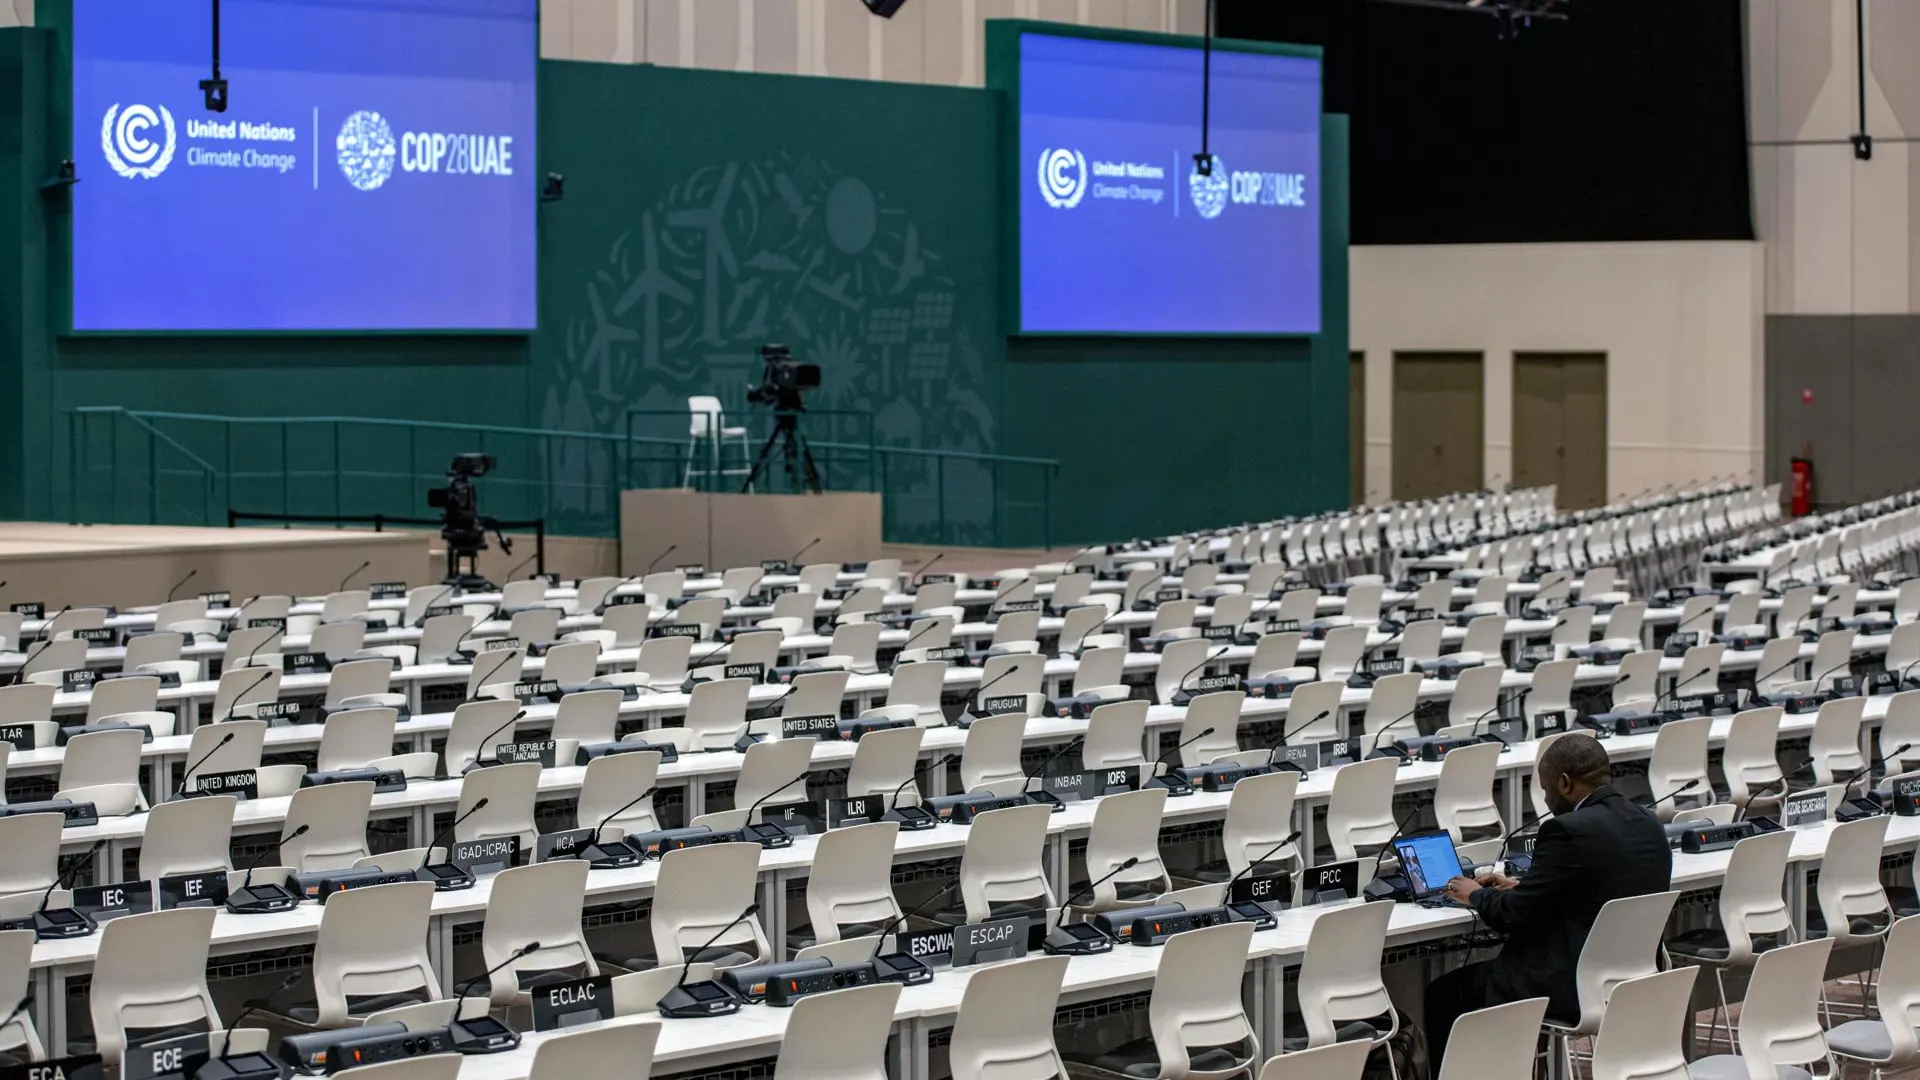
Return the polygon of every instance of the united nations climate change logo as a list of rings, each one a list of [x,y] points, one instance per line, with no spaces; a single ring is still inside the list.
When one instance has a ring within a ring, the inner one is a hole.
[[[1227,205],[1229,193],[1229,178],[1219,157],[1212,154],[1209,175],[1202,175],[1196,168],[1189,178],[1190,195],[1196,210],[1203,219],[1211,220],[1218,217]]]
[[[1043,150],[1039,160],[1038,175],[1040,190],[1049,207],[1057,209],[1071,209],[1080,203],[1085,193],[1087,184],[1087,164],[1081,152],[1064,148]]]
[[[105,159],[114,172],[124,178],[152,179],[165,170],[174,158],[177,147],[175,122],[170,112],[163,106],[157,110],[144,104],[132,104],[124,109],[117,103],[106,112],[102,125],[101,140]],[[162,138],[158,141],[151,137],[155,127],[163,128]]]
[[[358,191],[371,191],[380,188],[393,174],[396,155],[396,144],[390,125],[378,112],[363,110],[352,113],[343,124],[336,139],[338,163],[346,179]]]

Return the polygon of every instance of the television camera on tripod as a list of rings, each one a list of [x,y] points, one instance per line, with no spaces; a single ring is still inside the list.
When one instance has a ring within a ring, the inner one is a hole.
[[[447,473],[447,487],[428,489],[427,506],[443,511],[441,535],[446,544],[449,571],[443,583],[454,585],[462,592],[495,591],[496,587],[477,572],[478,555],[487,548],[486,533],[491,531],[504,554],[511,555],[511,542],[503,534],[498,519],[477,512],[477,491],[471,481],[484,476],[497,465],[491,454],[467,453],[453,457]]]
[[[773,409],[774,427],[760,449],[742,492],[751,492],[776,449],[780,451],[784,469],[791,488],[817,494],[823,490],[816,462],[798,428],[799,417],[805,412],[803,394],[821,387],[821,365],[794,361],[790,348],[777,344],[762,345],[763,373],[760,385],[748,388],[747,401],[752,405],[769,406]]]

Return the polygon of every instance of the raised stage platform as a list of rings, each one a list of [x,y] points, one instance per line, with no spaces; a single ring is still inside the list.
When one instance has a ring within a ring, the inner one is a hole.
[[[13,602],[45,602],[49,613],[65,605],[161,603],[170,588],[192,571],[196,575],[179,590],[180,599],[211,591],[227,591],[237,598],[267,593],[306,595],[327,593],[364,561],[372,564],[354,576],[352,584],[361,587],[378,580],[423,584],[438,578],[442,568],[429,562],[431,534],[337,530],[234,529],[155,526],[82,526],[28,522],[0,523],[0,611]]]

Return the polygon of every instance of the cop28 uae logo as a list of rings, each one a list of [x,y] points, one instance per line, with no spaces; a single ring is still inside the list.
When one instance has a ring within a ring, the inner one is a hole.
[[[1229,178],[1219,157],[1212,155],[1208,174],[1202,175],[1196,168],[1189,177],[1189,191],[1195,208],[1202,219],[1210,220],[1218,217],[1227,205],[1229,190]]]
[[[107,162],[114,172],[124,178],[152,179],[165,170],[174,158],[177,147],[175,122],[169,110],[162,106],[158,110],[143,104],[128,105],[124,110],[117,103],[105,113],[101,134],[102,149]]]
[[[1057,209],[1071,209],[1080,203],[1085,193],[1087,184],[1087,164],[1081,152],[1064,148],[1043,150],[1039,160],[1038,177],[1041,192],[1048,206]]]
[[[352,113],[343,124],[336,138],[338,162],[344,176],[356,190],[371,191],[379,188],[390,178],[394,170],[397,151],[394,136],[388,123],[378,112],[362,110]]]

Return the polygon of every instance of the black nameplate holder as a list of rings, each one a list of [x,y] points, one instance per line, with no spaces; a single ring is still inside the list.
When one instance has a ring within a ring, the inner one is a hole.
[[[1827,791],[1817,790],[1785,797],[1782,802],[1781,819],[1786,827],[1791,828],[1824,823],[1828,817],[1829,809]]]
[[[792,717],[783,717],[781,721],[781,735],[783,739],[798,738],[812,738],[818,740],[840,739],[839,719],[837,715],[823,714]]]
[[[72,891],[72,906],[94,920],[96,924],[126,915],[152,912],[155,907],[155,883],[150,880],[76,887]]]
[[[536,1031],[549,1031],[614,1019],[614,1004],[611,989],[612,975],[597,975],[561,984],[536,987],[530,993],[533,1024]]]
[[[83,693],[91,691],[98,679],[99,673],[90,668],[67,669],[61,673],[61,691],[67,693]]]
[[[87,642],[90,646],[111,647],[118,644],[119,631],[110,627],[76,629],[71,633],[75,639]]]
[[[228,873],[225,869],[160,877],[157,883],[160,911],[186,907],[218,907],[225,904],[228,894]]]
[[[518,836],[506,836],[455,843],[449,850],[449,864],[476,877],[490,875],[520,864],[523,856]]]
[[[1270,760],[1273,765],[1280,768],[1290,768],[1303,774],[1309,774],[1320,767],[1320,747],[1316,744],[1292,744],[1275,747]]]
[[[1029,706],[1027,694],[1015,694],[1013,695],[998,695],[979,699],[976,714],[982,717],[1026,712]]]
[[[499,744],[494,747],[493,758],[498,763],[537,763],[543,768],[554,768],[557,742],[551,738]]]
[[[408,586],[403,582],[374,582],[369,585],[369,598],[374,600],[400,598],[405,596],[408,591]]]
[[[258,769],[245,769],[215,772],[196,773],[194,786],[187,794],[198,796],[227,795],[249,800],[258,798]]]
[[[263,702],[255,706],[255,718],[270,722],[283,721],[296,724],[304,711],[304,703],[297,701],[277,701]]]
[[[1894,813],[1898,816],[1920,816],[1920,776],[1893,780],[1892,789]]]
[[[886,815],[886,797],[881,795],[863,795],[830,799],[826,806],[828,829],[878,822]]]
[[[950,964],[956,968],[1023,957],[1028,953],[1030,940],[1028,930],[1031,920],[1025,917],[1013,917],[974,924],[964,924],[954,929]]]
[[[323,674],[330,673],[335,665],[324,655],[311,652],[290,653],[283,658],[283,670],[289,674],[300,675]]]
[[[557,699],[563,695],[557,680],[542,679],[515,683],[512,688],[513,696],[523,704],[532,704],[542,700]]]

